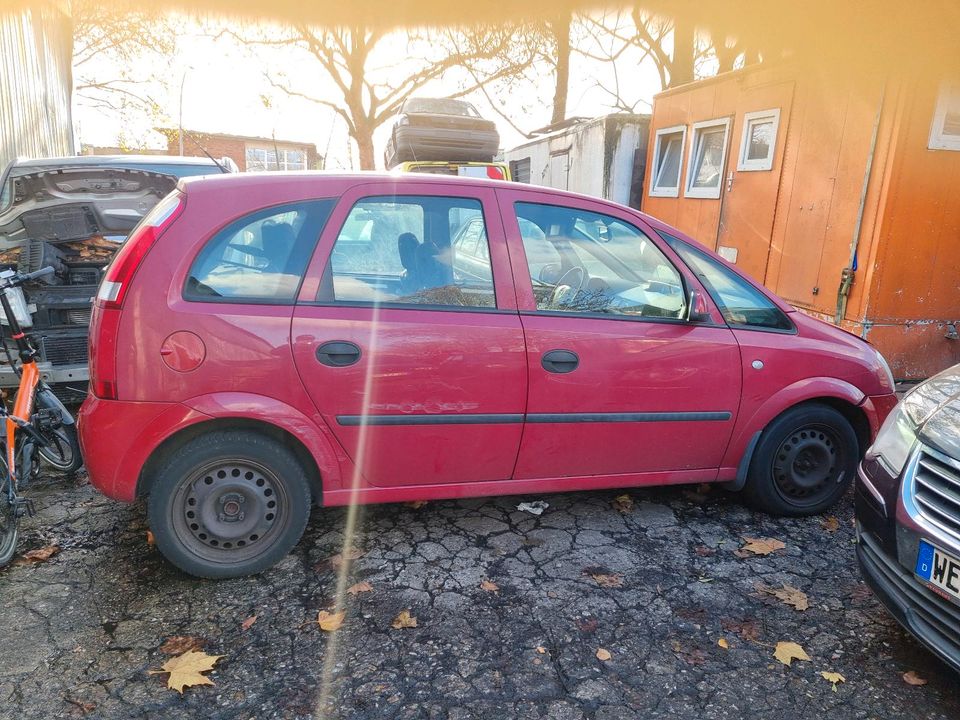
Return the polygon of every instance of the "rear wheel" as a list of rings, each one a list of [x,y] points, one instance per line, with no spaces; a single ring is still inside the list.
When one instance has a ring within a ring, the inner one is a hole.
[[[752,505],[771,514],[794,516],[812,515],[825,511],[841,498],[854,476],[859,458],[859,441],[848,420],[834,408],[818,404],[801,405],[787,411],[777,418],[764,430],[751,462],[744,495]]]
[[[309,484],[303,469],[292,452],[279,442],[251,431],[222,431],[201,436],[185,444],[159,473],[151,489],[148,508],[149,520],[158,547],[168,560],[186,572],[200,577],[223,578],[252,574],[272,566],[286,555],[300,539],[309,516],[311,499]]]
[[[66,473],[76,472],[82,466],[82,459],[75,423],[62,424],[58,427],[44,427],[36,428],[47,444],[38,448],[38,454],[45,463],[56,470]],[[68,412],[47,387],[42,387],[36,394],[36,405],[38,409],[56,410],[63,414]]]
[[[9,501],[9,476],[6,469],[6,463],[0,460],[0,472],[2,476],[0,480],[0,567],[7,565],[15,554],[20,524],[20,519],[17,515],[14,508]]]

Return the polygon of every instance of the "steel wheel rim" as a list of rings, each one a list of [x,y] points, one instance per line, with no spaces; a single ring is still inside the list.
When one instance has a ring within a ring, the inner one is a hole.
[[[846,454],[838,434],[831,426],[817,423],[805,425],[794,430],[782,441],[773,456],[771,471],[775,487],[779,495],[790,504],[803,507],[816,505],[831,494],[836,486],[844,479]]]
[[[232,564],[249,561],[269,551],[278,537],[282,537],[290,522],[289,495],[281,479],[270,469],[254,461],[243,459],[221,459],[204,464],[187,475],[177,488],[170,509],[173,529],[179,541],[191,553],[207,561],[222,564]]]

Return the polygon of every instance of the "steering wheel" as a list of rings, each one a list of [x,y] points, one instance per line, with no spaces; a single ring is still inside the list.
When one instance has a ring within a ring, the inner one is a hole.
[[[587,274],[584,268],[579,266],[574,266],[563,273],[557,281],[551,299],[551,305],[565,305],[574,300],[581,290],[587,278]],[[576,285],[571,284],[567,284],[568,280],[574,274],[578,274],[580,279],[576,280]]]

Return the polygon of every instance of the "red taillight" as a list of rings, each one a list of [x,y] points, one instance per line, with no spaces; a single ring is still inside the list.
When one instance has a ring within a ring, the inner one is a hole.
[[[175,191],[159,202],[144,218],[128,237],[113,259],[99,288],[96,300],[97,305],[102,308],[119,309],[136,271],[146,254],[156,241],[182,213],[185,204],[183,195]]]
[[[503,170],[499,167],[491,165],[486,168],[487,176],[490,179],[500,180],[504,180],[505,176]]]
[[[105,399],[118,399],[117,386],[117,357],[116,352],[121,313],[119,309],[96,306],[93,311],[91,319],[89,341],[89,360],[90,388],[95,396]]]

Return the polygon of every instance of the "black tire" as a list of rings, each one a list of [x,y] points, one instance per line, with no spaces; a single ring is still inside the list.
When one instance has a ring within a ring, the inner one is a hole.
[[[0,460],[0,510],[0,567],[6,566],[14,556],[16,549],[20,524],[20,518],[16,516],[9,502],[8,487],[9,478],[4,460]]]
[[[59,410],[63,419],[69,419],[70,423],[65,423],[56,428],[50,428],[40,431],[40,435],[47,441],[47,445],[38,448],[38,454],[44,463],[56,470],[65,473],[75,473],[82,465],[82,458],[76,426],[69,412],[48,388],[42,387],[37,391],[35,403],[38,409],[50,409]]]
[[[859,440],[849,421],[835,409],[815,402],[792,408],[773,420],[763,432],[752,459],[743,493],[747,501],[756,508],[775,515],[802,516],[818,514],[833,506],[844,494],[855,474],[860,455]]]
[[[304,470],[293,453],[281,443],[253,431],[218,431],[197,437],[181,447],[159,471],[150,489],[148,516],[157,547],[171,563],[191,575],[208,578],[226,578],[254,574],[272,566],[289,553],[301,537],[309,517],[311,502],[310,486]]]

